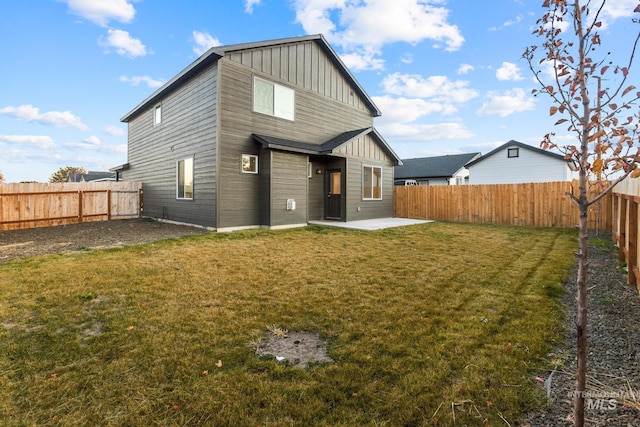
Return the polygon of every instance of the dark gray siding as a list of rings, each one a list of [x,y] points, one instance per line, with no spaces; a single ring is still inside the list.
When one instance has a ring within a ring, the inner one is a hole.
[[[362,105],[356,105],[321,94],[314,90],[293,85],[288,81],[284,81],[224,57],[218,63],[219,69],[220,101],[221,109],[219,117],[219,207],[218,227],[225,228],[253,225],[264,225],[264,205],[255,201],[261,200],[260,193],[263,186],[262,181],[267,178],[262,172],[258,175],[241,174],[240,159],[242,154],[260,154],[259,147],[252,139],[252,133],[261,134],[304,142],[320,144],[345,131],[369,127],[372,123],[371,112]],[[295,121],[290,121],[252,112],[252,92],[254,75],[268,79],[295,89]],[[280,64],[288,64],[289,69],[288,78],[292,79],[291,69],[294,64],[305,69],[305,63],[282,61],[283,57],[280,50]],[[305,167],[304,174],[297,179],[308,180]],[[270,223],[276,223],[280,220],[270,217]],[[334,66],[329,63],[321,69]],[[343,92],[333,91],[335,95]]]
[[[269,226],[278,226],[294,224],[306,224],[307,220],[307,185],[308,178],[307,167],[308,163],[306,155],[295,154],[276,151],[271,151],[271,183],[270,187],[271,199],[270,213],[271,220]],[[296,205],[294,210],[287,210],[287,199],[294,199]]]
[[[213,64],[161,100],[162,108],[162,124],[154,125],[154,105],[130,120],[128,124],[128,162],[131,168],[124,173],[124,179],[132,181],[141,181],[143,185],[144,215],[159,218],[211,227],[216,225],[215,209],[216,139],[217,101],[217,65]],[[194,157],[194,200],[176,200],[176,162],[187,157]]]
[[[340,148],[339,152],[347,157],[347,197],[346,220],[350,221],[393,216],[393,162],[380,148],[368,134]],[[362,200],[362,179],[364,166],[382,167],[382,200]]]
[[[325,179],[326,179],[324,162],[319,161],[315,158],[311,158],[311,165],[312,171],[311,178],[308,178],[308,220],[320,220],[324,218],[324,205],[326,196],[325,193]],[[320,175],[316,172],[320,168]]]

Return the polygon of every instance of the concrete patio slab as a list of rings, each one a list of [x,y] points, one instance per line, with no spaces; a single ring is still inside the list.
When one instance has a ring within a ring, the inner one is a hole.
[[[309,224],[337,227],[370,231],[396,227],[420,224],[434,222],[431,220],[425,220],[401,218],[377,218],[379,219],[361,220],[345,222],[321,220],[322,221],[309,221]]]

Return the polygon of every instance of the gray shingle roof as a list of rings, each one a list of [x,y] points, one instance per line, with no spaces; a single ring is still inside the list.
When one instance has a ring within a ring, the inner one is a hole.
[[[451,177],[459,170],[472,160],[482,154],[478,152],[453,155],[407,159],[402,159],[403,165],[394,167],[394,179],[435,178]]]
[[[344,132],[329,140],[321,144],[315,144],[285,139],[271,136],[254,134],[254,140],[262,145],[265,149],[276,149],[307,154],[323,155],[330,154],[336,149],[345,144],[365,134],[371,134],[378,144],[392,160],[397,165],[403,163],[390,146],[386,142],[382,136],[377,132],[375,128],[363,128]]]

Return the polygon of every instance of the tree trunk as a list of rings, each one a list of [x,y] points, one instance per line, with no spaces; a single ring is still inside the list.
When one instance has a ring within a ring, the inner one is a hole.
[[[587,176],[581,171],[579,178],[579,213],[579,252],[577,286],[578,290],[577,297],[577,317],[576,321],[577,339],[577,361],[576,384],[574,406],[574,426],[583,427],[585,418],[584,407],[586,383],[587,361],[587,279],[588,257],[588,211],[587,188]]]

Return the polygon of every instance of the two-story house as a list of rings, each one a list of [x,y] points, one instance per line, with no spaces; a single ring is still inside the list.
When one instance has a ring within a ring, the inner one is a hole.
[[[215,47],[205,53],[120,119],[128,124],[128,163],[112,169],[126,180],[143,182],[144,216],[202,226],[220,231],[256,227],[278,228],[303,225],[313,220],[349,221],[393,216],[393,167],[402,162],[373,126],[373,118],[382,114],[322,35],[313,35],[276,40]]]

